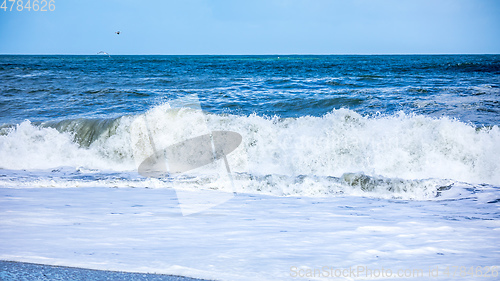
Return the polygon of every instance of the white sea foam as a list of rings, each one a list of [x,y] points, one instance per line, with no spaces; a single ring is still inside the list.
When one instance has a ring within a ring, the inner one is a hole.
[[[205,114],[201,121],[199,111],[188,109],[171,109],[167,103],[138,116],[124,116],[110,123],[106,128],[84,133],[67,128],[85,128],[92,131],[92,127],[51,124],[35,125],[27,121],[9,129],[4,128],[0,138],[0,168],[12,170],[23,170],[50,169],[60,167],[135,173],[138,163],[153,152],[150,138],[154,138],[156,148],[163,148],[167,145],[206,133],[201,129],[234,131],[242,135],[243,140],[240,146],[227,157],[234,176],[238,191],[249,192],[263,192],[278,195],[323,195],[327,194],[369,192],[399,194],[411,194],[410,198],[428,198],[436,195],[443,186],[448,186],[449,182],[500,185],[500,163],[496,160],[500,152],[500,131],[498,127],[479,128],[448,118],[435,118],[401,113],[389,116],[382,115],[367,117],[346,109],[335,110],[321,117],[288,118]],[[217,182],[217,175],[205,169],[202,175],[193,175],[190,186]],[[137,120],[147,120],[150,137],[141,127],[144,123]],[[139,184],[124,181],[123,185],[144,186],[144,180]],[[89,121],[83,120],[74,120],[75,124]],[[86,143],[82,136],[93,139]]]
[[[0,205],[4,211],[0,212],[0,259],[106,270],[173,274],[215,280],[283,280],[430,280],[428,271],[440,268],[439,280],[451,280],[454,268],[471,270],[475,276],[454,277],[459,280],[498,280],[498,238],[500,227],[498,216],[498,204],[483,204],[472,199],[441,201],[397,201],[345,196],[322,198],[301,197],[291,198],[257,195],[239,194],[227,202],[200,214],[186,217],[181,215],[175,190],[170,189],[92,188],[74,188],[62,189],[46,188],[26,189],[22,188],[10,189],[0,187]],[[371,270],[390,269],[395,277],[399,270],[422,270],[422,274],[408,278],[385,278],[350,275],[337,278],[327,275],[311,278],[297,278],[297,269],[321,269],[325,267],[336,269],[362,268]]]

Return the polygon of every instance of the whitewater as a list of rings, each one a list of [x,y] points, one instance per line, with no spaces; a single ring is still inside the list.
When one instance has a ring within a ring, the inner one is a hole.
[[[0,260],[114,271],[176,275],[213,280],[383,280],[398,279],[433,280],[497,280],[499,267],[500,209],[500,111],[499,56],[242,56],[124,56],[111,59],[98,56],[0,56],[2,79],[0,105]],[[212,163],[183,172],[149,176],[139,169],[152,156],[207,134],[214,137],[216,132],[230,132],[241,137],[241,143],[223,158],[215,157]],[[9,271],[0,271],[0,277],[9,280]]]
[[[26,173],[24,181],[13,180],[7,175],[3,177],[2,184],[12,186],[26,185],[34,187],[87,185],[83,179],[73,180],[74,176],[66,177],[66,173],[78,173],[83,177],[90,177],[90,186],[95,178],[104,177],[99,183],[110,187],[120,180],[127,186],[169,187],[169,181],[142,179],[136,176],[137,165],[147,156],[148,135],[132,136],[132,132],[141,133],[137,119],[146,118],[153,129],[153,137],[160,147],[162,142],[174,143],[202,133],[194,130],[193,122],[204,123],[213,130],[227,130],[237,132],[243,136],[243,142],[237,150],[228,156],[237,182],[238,192],[261,193],[280,195],[300,195],[325,196],[341,192],[367,192],[362,194],[386,198],[397,197],[408,199],[429,199],[435,197],[439,189],[460,182],[471,184],[500,185],[500,165],[496,159],[500,148],[500,132],[497,126],[480,128],[447,118],[436,119],[417,115],[408,115],[401,112],[390,116],[364,117],[351,110],[339,109],[320,117],[309,116],[293,118],[204,114],[204,121],[199,118],[200,112],[189,108],[173,109],[166,103],[138,116],[126,116],[110,120],[77,119],[36,124],[26,121],[18,125],[2,129],[0,157],[0,166],[5,170],[52,170],[45,177],[35,176],[30,182],[30,173]],[[189,183],[194,186],[203,186],[208,173]],[[115,178],[114,173],[126,173],[130,179]],[[134,147],[133,139],[138,143],[143,147]]]

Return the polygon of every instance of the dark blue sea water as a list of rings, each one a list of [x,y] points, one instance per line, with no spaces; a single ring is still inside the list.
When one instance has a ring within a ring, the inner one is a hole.
[[[299,194],[311,188],[304,178],[312,181],[322,195],[346,192],[342,185],[356,186],[364,191],[376,189],[406,192],[416,181],[431,180],[500,185],[500,166],[494,155],[500,155],[500,55],[312,56],[0,56],[0,167],[5,185],[45,185],[50,181],[67,184],[107,185],[112,181],[117,185],[149,185],[135,173],[139,160],[151,153],[143,138],[174,141],[197,134],[190,130],[200,124],[211,129],[236,131],[243,136],[242,148],[234,154],[232,168],[238,175],[243,191],[259,191],[267,189],[272,194]],[[204,120],[196,119],[196,114],[182,107],[172,110],[174,103],[194,98],[203,111]],[[443,183],[418,182],[418,189],[426,189],[422,196],[414,192],[409,197],[436,196]],[[143,133],[147,126],[149,138]],[[363,188],[363,178],[368,186]]]
[[[197,94],[204,110],[216,113],[228,113],[240,115],[252,114],[284,117],[321,116],[335,109],[347,108],[365,116],[379,113],[390,114],[401,111],[435,117],[446,116],[479,125],[500,125],[500,55],[484,55],[416,56],[406,55],[402,56],[111,56],[0,56],[1,91],[0,100],[1,111],[0,123],[5,124],[19,123],[27,119],[34,121],[62,120],[73,118],[108,118],[141,113],[155,106],[187,94]]]

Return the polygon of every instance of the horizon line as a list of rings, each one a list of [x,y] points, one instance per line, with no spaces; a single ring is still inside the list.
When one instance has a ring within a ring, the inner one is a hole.
[[[109,53],[109,55],[118,56],[336,56],[336,55],[340,56],[345,55],[345,56],[354,55],[352,56],[360,55],[367,56],[374,55],[372,56],[393,55],[452,55],[500,55],[500,53],[278,53],[256,54],[223,54],[225,53],[217,54],[201,54],[161,54],[157,53],[143,54],[129,54],[121,53],[113,54]],[[63,55],[72,56],[102,56],[102,54],[94,53],[0,53],[0,56],[13,55],[26,55],[41,56],[45,55],[50,56],[52,55],[57,56],[65,56]]]

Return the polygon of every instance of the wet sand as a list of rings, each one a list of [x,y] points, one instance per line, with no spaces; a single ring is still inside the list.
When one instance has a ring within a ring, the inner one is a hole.
[[[13,280],[97,280],[119,280],[142,281],[201,281],[204,279],[197,279],[185,277],[159,274],[133,273],[114,271],[108,271],[79,268],[58,266],[54,266],[39,264],[8,261],[0,261],[0,280],[8,281]]]

